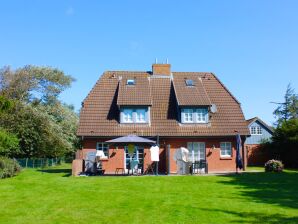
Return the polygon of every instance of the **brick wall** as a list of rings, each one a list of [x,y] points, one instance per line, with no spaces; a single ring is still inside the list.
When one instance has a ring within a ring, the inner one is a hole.
[[[105,168],[105,173],[110,174],[116,173],[115,172],[116,168],[123,168],[125,167],[124,154],[124,146],[119,146],[117,147],[113,145],[110,145],[109,150],[109,156],[108,160],[106,160],[102,161],[103,167],[104,170]],[[83,142],[82,154],[83,158],[86,158],[86,154],[89,152],[95,152],[96,150],[96,143],[99,142],[103,142],[107,140],[108,139],[84,139]],[[144,146],[144,161],[143,168],[144,172],[147,169],[148,165],[152,163],[151,161],[150,146]],[[164,173],[166,168],[164,164],[165,162],[165,157],[164,152],[165,152],[162,148],[160,151],[160,160],[159,171]]]
[[[177,173],[177,168],[176,163],[173,158],[175,151],[180,147],[187,147],[187,142],[205,142],[206,150],[206,156],[208,164],[209,172],[216,172],[235,171],[236,142],[235,137],[231,138],[204,138],[206,139],[198,138],[160,138],[160,152],[159,173]],[[102,162],[106,173],[115,173],[116,168],[125,168],[124,159],[124,146],[118,146],[118,147],[111,145],[109,151],[109,159]],[[105,141],[108,139],[92,139],[84,139],[82,153],[84,159],[87,153],[91,151],[96,151],[96,143]],[[232,142],[232,158],[220,158],[220,142]],[[146,170],[149,164],[151,164],[150,146],[144,146],[144,165],[143,169]],[[214,144],[215,148],[216,149],[212,149]],[[166,148],[171,147],[168,149]]]
[[[200,138],[184,139],[165,139],[164,141],[166,145],[170,145],[170,152],[167,152],[167,156],[169,156],[170,169],[170,173],[177,173],[177,168],[176,163],[173,158],[175,151],[180,147],[187,147],[187,142],[204,142],[206,149],[206,156],[208,164],[208,168],[209,172],[218,172],[235,171],[236,167],[235,163],[236,151],[236,141],[235,137],[233,138],[208,138],[204,139]],[[229,158],[220,158],[220,142],[232,142],[232,156]],[[213,144],[216,147],[213,150]],[[246,158],[243,158],[245,163]]]
[[[73,159],[72,166],[72,175],[74,176],[78,176],[82,171],[83,173],[83,160],[81,159],[75,159],[74,161]]]
[[[259,144],[246,144],[245,146],[247,153],[247,157],[248,165],[253,165],[264,166],[265,163],[270,159],[272,159],[270,153],[269,154],[268,150],[262,149]]]
[[[170,75],[171,73],[171,65],[169,64],[154,64],[153,63],[152,68],[153,75]]]

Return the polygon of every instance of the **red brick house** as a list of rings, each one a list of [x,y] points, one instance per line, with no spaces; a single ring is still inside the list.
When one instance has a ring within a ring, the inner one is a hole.
[[[236,143],[236,132],[240,133],[243,143],[249,132],[240,104],[237,100],[213,73],[199,72],[171,72],[171,64],[152,64],[152,71],[145,72],[129,71],[107,71],[99,79],[83,102],[80,117],[80,121],[77,134],[82,140],[82,150],[79,157],[84,158],[87,152],[99,150],[103,150],[108,158],[102,162],[106,173],[114,173],[117,168],[128,168],[128,159],[127,148],[123,146],[107,145],[105,141],[118,137],[132,134],[151,139],[159,139],[160,153],[159,172],[166,173],[177,173],[177,168],[172,156],[178,147],[186,147],[190,152],[189,159],[195,161],[204,159],[208,162],[209,172],[230,171],[235,171]],[[135,153],[143,172],[151,162],[149,145],[136,146]],[[247,155],[243,150],[242,154]]]

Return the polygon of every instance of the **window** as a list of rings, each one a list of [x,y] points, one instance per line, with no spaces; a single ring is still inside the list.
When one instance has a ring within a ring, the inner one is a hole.
[[[208,123],[208,109],[206,108],[185,108],[181,110],[181,122],[184,123]]]
[[[193,80],[189,79],[187,79],[185,80],[186,86],[194,86],[194,84]]]
[[[196,119],[197,123],[207,123],[208,117],[208,110],[206,109],[196,109]]]
[[[126,84],[129,85],[135,85],[135,80],[133,79],[128,79]]]
[[[191,109],[184,109],[184,114],[183,112],[184,116],[184,122],[187,123],[193,123],[193,110]]]
[[[262,135],[262,128],[259,126],[251,126],[250,129],[251,135]]]
[[[136,109],[136,113],[135,111],[136,117],[136,123],[146,123],[146,110],[144,109]]]
[[[144,108],[140,107],[142,108],[123,108],[121,109],[120,120],[121,123],[148,123],[149,121],[149,113],[148,108]]]
[[[231,142],[221,142],[220,145],[220,156],[223,157],[231,157],[232,155],[232,151]]]
[[[188,142],[187,145],[187,147],[189,151],[189,158],[188,158],[190,162],[200,161],[201,160],[205,160],[205,143],[203,142]]]
[[[109,147],[107,143],[97,142],[96,150],[97,149],[98,150],[102,150],[105,156],[108,157],[109,157]]]
[[[126,123],[133,123],[133,110],[131,109],[123,109],[123,122]]]

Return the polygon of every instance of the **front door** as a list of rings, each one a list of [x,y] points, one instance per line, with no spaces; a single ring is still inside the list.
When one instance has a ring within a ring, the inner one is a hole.
[[[127,173],[130,168],[130,161],[133,160],[138,160],[138,172],[141,173],[143,172],[143,168],[144,154],[144,148],[140,146],[135,146],[135,150],[132,157],[129,155],[128,151],[128,147],[126,146],[124,147],[125,151],[125,157],[124,155],[125,167],[124,167]]]

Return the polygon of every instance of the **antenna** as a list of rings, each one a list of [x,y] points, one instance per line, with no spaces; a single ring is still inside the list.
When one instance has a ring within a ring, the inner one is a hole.
[[[168,57],[166,60],[166,64],[168,64]]]
[[[157,64],[157,58],[155,58],[155,64]]]

